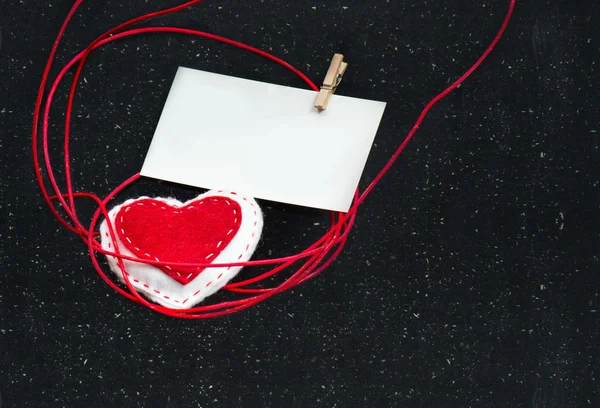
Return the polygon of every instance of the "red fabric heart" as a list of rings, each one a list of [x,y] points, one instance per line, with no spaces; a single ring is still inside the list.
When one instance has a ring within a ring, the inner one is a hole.
[[[127,249],[139,258],[177,263],[211,263],[227,247],[240,228],[242,215],[240,204],[226,197],[212,196],[188,203],[184,206],[172,206],[162,201],[151,199],[141,199],[122,207],[116,216],[115,226],[120,239]],[[187,284],[199,275],[204,268],[167,266],[160,267],[165,273],[182,284]]]

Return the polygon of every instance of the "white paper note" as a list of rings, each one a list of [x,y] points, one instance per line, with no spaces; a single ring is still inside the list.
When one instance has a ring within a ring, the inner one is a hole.
[[[179,68],[169,94],[141,171],[142,176],[208,189],[222,189],[240,192],[261,199],[297,205],[345,212],[349,209],[385,108],[386,103],[334,95],[325,111],[320,112],[314,107],[315,91],[281,86],[185,68]]]

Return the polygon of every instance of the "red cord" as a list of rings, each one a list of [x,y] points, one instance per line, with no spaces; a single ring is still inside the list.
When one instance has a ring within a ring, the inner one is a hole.
[[[346,214],[331,212],[331,226],[328,232],[305,250],[297,254],[279,258],[224,264],[189,264],[169,262],[145,262],[156,265],[201,266],[199,267],[274,265],[274,268],[256,277],[226,285],[225,290],[252,295],[239,300],[210,304],[184,310],[168,308],[149,302],[137,293],[125,273],[123,261],[134,259],[121,254],[116,244],[113,252],[104,251],[97,240],[96,225],[101,215],[106,219],[111,239],[116,243],[114,229],[109,220],[107,206],[112,199],[126,187],[140,178],[139,174],[130,177],[103,199],[91,193],[73,191],[70,165],[69,142],[73,101],[80,75],[87,58],[92,51],[108,43],[124,37],[146,33],[167,32],[194,35],[229,44],[265,57],[289,69],[305,81],[312,90],[318,91],[318,87],[300,71],[277,57],[258,49],[230,39],[203,32],[173,27],[152,27],[120,31],[136,23],[181,10],[201,2],[203,0],[193,0],[178,6],[138,17],[107,31],[71,60],[60,72],[49,89],[42,117],[42,145],[45,167],[54,195],[50,195],[43,179],[38,150],[38,131],[41,108],[50,71],[57,49],[70,21],[81,4],[83,0],[77,0],[71,9],[61,27],[51,50],[41,81],[35,106],[32,133],[32,150],[36,177],[43,197],[53,214],[65,228],[79,235],[88,246],[92,262],[102,279],[116,291],[129,299],[142,304],[157,312],[170,316],[184,318],[207,318],[219,316],[244,309],[315,277],[331,264],[342,251],[354,222],[358,207],[387,172],[414,135],[430,109],[474,72],[496,45],[505,31],[513,12],[516,0],[510,0],[509,10],[497,35],[482,55],[468,71],[426,105],[410,132],[384,167],[361,195],[357,189],[352,207]],[[66,122],[64,140],[65,169],[67,192],[63,193],[58,186],[50,161],[48,140],[49,114],[55,92],[65,75],[77,63],[77,67],[71,86],[66,113]],[[128,290],[122,289],[105,274],[97,259],[97,253],[116,256]],[[77,197],[94,200],[98,207],[87,229],[78,219],[75,203]],[[248,286],[270,277],[298,262],[302,262],[297,270],[280,285],[270,288],[252,288]],[[59,200],[62,210],[66,213],[67,219],[59,214],[59,210],[53,202]]]

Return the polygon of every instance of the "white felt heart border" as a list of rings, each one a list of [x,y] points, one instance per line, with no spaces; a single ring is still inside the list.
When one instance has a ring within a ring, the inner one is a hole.
[[[240,266],[206,268],[194,279],[184,286],[153,265],[123,260],[129,280],[134,287],[153,301],[164,306],[177,309],[187,309],[200,302],[208,296],[212,295],[228,283],[243,268]],[[173,206],[181,207],[197,201],[212,197],[225,197],[238,203],[242,212],[242,220],[239,230],[229,244],[211,263],[216,264],[223,264],[235,262],[244,262],[250,259],[260,239],[263,226],[263,218],[261,210],[254,199],[232,192],[216,191],[212,190],[184,203],[172,198],[154,198],[145,196],[128,200],[109,211],[109,217],[114,228],[116,216],[121,208],[138,200],[151,198]],[[102,249],[107,251],[114,252],[114,243],[110,237],[107,223],[104,219],[100,227]],[[123,276],[116,257],[108,255],[107,260],[110,268],[122,282]],[[129,257],[138,258],[126,248],[117,235],[116,239],[120,253]]]

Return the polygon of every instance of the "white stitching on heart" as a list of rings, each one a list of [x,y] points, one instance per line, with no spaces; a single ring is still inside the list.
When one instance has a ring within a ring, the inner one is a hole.
[[[120,230],[127,242],[133,245],[129,237],[125,236],[125,232],[123,228]],[[154,257],[148,253],[143,253],[148,259]],[[127,212],[131,207],[134,203],[130,203],[127,207],[125,211]],[[208,259],[215,255],[211,253],[204,259]],[[176,215],[182,212],[182,211],[173,210]],[[139,206],[144,206],[144,202],[139,202],[141,203],[136,203]],[[137,252],[141,252],[138,247],[134,246]],[[123,223],[123,216],[120,217],[120,222]],[[237,224],[237,216],[234,220],[234,224]],[[190,209],[194,208],[194,206],[189,206],[186,208]],[[161,261],[156,257],[153,258],[158,262]],[[204,202],[204,198],[198,203],[201,204]],[[220,241],[217,246],[218,249],[222,242]],[[181,273],[177,272],[177,276],[181,277]],[[150,203],[155,206],[156,205],[155,201]],[[234,215],[238,212],[234,209],[233,211]],[[171,270],[171,268],[166,265],[167,270]],[[196,270],[200,270],[202,268],[197,266]],[[188,279],[193,274],[189,274],[186,279]],[[227,204],[230,205],[229,201],[230,200],[226,199]],[[218,199],[213,199],[214,202],[218,202]],[[230,235],[233,229],[226,234]],[[161,207],[161,209],[166,209],[165,207]],[[256,211],[254,211],[254,215],[256,216]],[[248,250],[249,244],[246,249],[246,251]],[[252,237],[254,237],[254,233],[253,231]]]
[[[181,301],[173,299],[166,295],[162,295],[164,299],[172,300],[176,303],[186,304],[185,303],[192,298],[197,296],[203,291],[200,289],[191,296]],[[151,288],[148,284],[133,278],[133,282],[142,284],[145,288],[153,291],[158,294],[160,294],[159,290]],[[238,256],[238,260],[242,258],[245,253],[249,250],[250,244],[247,244],[245,250]],[[255,218],[253,225],[256,228],[258,222],[257,218],[257,211],[254,209],[253,214]],[[207,288],[213,283],[210,281],[204,286]],[[126,213],[131,207],[132,203],[125,209]],[[254,230],[251,237],[254,238],[256,230]],[[221,273],[217,278],[218,280],[224,275]],[[230,206],[230,201],[226,199],[226,203]],[[230,230],[227,234],[228,236],[234,231]],[[173,269],[167,265],[165,267],[169,270]],[[248,201],[245,197],[241,197],[244,201]],[[250,206],[254,207],[254,203],[250,202]],[[235,191],[228,194],[236,195]],[[228,271],[233,267],[229,266],[226,271]],[[201,200],[198,205],[202,204],[204,200]],[[158,258],[154,257],[157,262],[160,262]],[[144,205],[144,203],[137,203],[137,205]],[[124,230],[121,229],[122,234],[125,235]],[[220,241],[217,248],[223,243]],[[127,241],[131,243],[131,241],[126,237]],[[177,272],[177,276],[181,276],[179,272]],[[161,207],[161,209],[166,209],[166,207]],[[210,254],[207,258],[211,256],[215,254]],[[126,272],[125,272],[126,276],[130,275]],[[237,223],[237,217],[234,222]],[[135,247],[138,252],[139,248]],[[223,191],[219,191],[219,193],[223,193]],[[156,205],[153,201],[152,205]],[[150,257],[152,255],[145,254]],[[187,278],[192,275],[191,273]],[[218,201],[217,199],[212,201]],[[117,259],[114,256],[113,259]],[[236,213],[234,209],[234,214]]]

